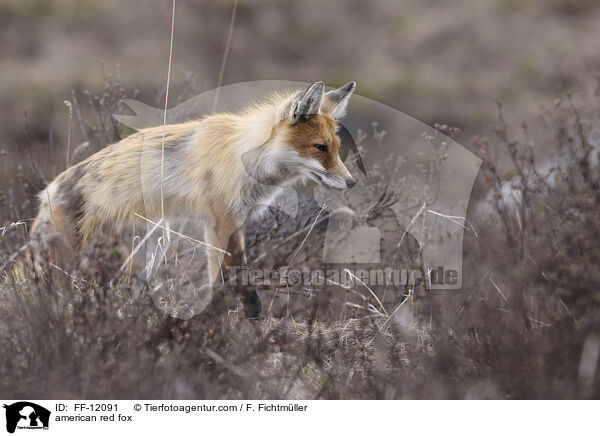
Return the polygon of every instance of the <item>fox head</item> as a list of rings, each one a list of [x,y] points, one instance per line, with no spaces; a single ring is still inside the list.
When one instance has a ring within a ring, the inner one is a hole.
[[[272,133],[271,142],[276,145],[279,163],[285,165],[288,175],[298,177],[302,179],[311,179],[330,188],[341,189],[352,188],[357,183],[340,158],[340,149],[341,143],[337,133],[339,129],[338,120],[345,115],[349,99],[356,87],[356,82],[350,82],[337,89],[324,93],[324,82],[317,81],[305,90],[293,94],[290,99],[286,100],[281,109],[281,120],[275,126]]]

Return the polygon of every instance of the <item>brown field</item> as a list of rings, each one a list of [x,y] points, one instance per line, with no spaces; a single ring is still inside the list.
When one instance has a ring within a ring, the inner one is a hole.
[[[597,164],[600,141],[588,133],[597,125],[600,108],[600,3],[593,0],[553,0],[542,2],[455,0],[439,5],[432,1],[240,1],[222,84],[265,79],[322,80],[331,85],[357,80],[357,93],[394,107],[430,125],[444,123],[462,130],[454,139],[483,159],[467,215],[479,235],[465,232],[462,290],[431,292],[414,285],[386,294],[380,307],[366,289],[356,286],[344,295],[329,285],[307,293],[301,286],[260,289],[265,319],[249,322],[239,313],[236,301],[226,291],[203,313],[185,321],[160,312],[151,299],[148,280],[140,272],[127,278],[118,271],[132,243],[130,235],[98,237],[67,269],[30,267],[25,246],[36,207],[34,196],[66,166],[66,151],[85,154],[99,149],[131,133],[111,116],[123,110],[118,99],[131,96],[157,108],[164,104],[170,29],[170,3],[161,1],[136,2],[55,0],[4,0],[0,6],[0,72],[0,224],[0,396],[4,398],[123,399],[145,398],[180,399],[301,399],[600,398],[598,356],[600,349],[600,180]],[[178,0],[169,103],[173,106],[217,85],[233,3]],[[296,265],[308,265],[320,248],[325,229],[320,222],[303,240],[320,209],[303,196],[298,215],[291,220],[273,208],[262,222],[248,222],[247,239],[250,263],[260,267],[284,267],[293,254]],[[521,200],[516,204],[500,195],[501,187],[510,185]],[[421,269],[419,256],[408,255],[402,261]],[[384,209],[374,211],[369,220],[387,221]],[[376,140],[376,131],[367,133],[367,142]]]

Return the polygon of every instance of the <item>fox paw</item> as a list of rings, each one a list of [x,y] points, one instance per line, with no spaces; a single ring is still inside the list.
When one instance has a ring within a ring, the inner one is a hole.
[[[253,290],[248,292],[243,302],[244,310],[245,315],[247,319],[253,320],[257,320],[261,318],[261,303],[257,293],[255,290]]]

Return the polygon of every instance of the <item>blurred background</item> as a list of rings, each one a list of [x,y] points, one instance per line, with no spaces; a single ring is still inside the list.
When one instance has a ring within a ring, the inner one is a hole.
[[[265,79],[277,79],[307,81],[323,80],[332,87],[353,79],[358,82],[358,93],[399,109],[427,123],[442,122],[461,128],[468,136],[486,131],[497,110],[492,99],[499,97],[510,110],[510,118],[525,119],[537,115],[540,106],[547,106],[563,92],[571,91],[578,95],[591,95],[595,70],[600,63],[600,25],[600,2],[593,0],[556,0],[525,2],[514,0],[455,0],[440,2],[425,0],[381,0],[369,2],[354,0],[326,0],[278,1],[240,0],[223,83]],[[138,99],[158,107],[164,104],[171,19],[171,3],[163,0],[130,1],[106,0],[1,0],[0,5],[0,111],[0,146],[5,149],[24,140],[24,115],[26,111],[31,136],[44,140],[52,130],[56,145],[66,143],[68,109],[62,101],[71,99],[73,89],[84,101],[83,89],[93,93],[103,88],[102,63],[106,75],[114,75],[119,63],[122,87],[139,91]],[[228,33],[233,1],[178,0],[177,4],[171,87],[171,104],[216,86]],[[83,140],[78,129],[73,129],[74,144]]]

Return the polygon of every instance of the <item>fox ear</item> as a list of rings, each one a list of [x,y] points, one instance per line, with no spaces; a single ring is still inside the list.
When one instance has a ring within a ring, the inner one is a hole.
[[[292,101],[290,117],[293,122],[297,121],[303,117],[305,118],[311,115],[318,114],[319,112],[324,93],[324,84],[321,80],[312,84],[305,92],[300,94],[297,98]]]
[[[336,119],[342,118],[346,113],[348,102],[356,87],[356,82],[351,81],[339,88],[325,93],[323,101],[323,106],[322,108],[324,112],[329,113]]]

